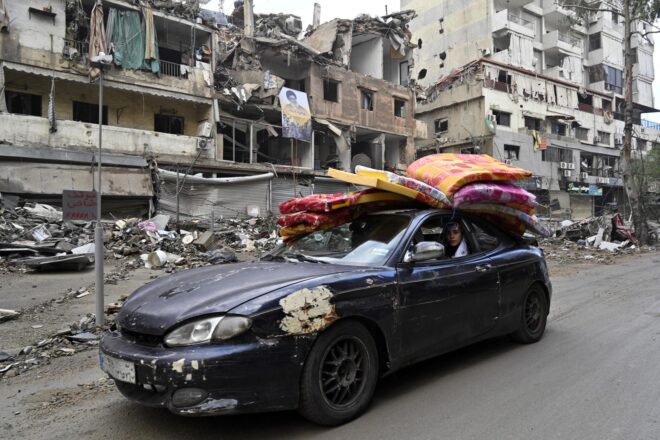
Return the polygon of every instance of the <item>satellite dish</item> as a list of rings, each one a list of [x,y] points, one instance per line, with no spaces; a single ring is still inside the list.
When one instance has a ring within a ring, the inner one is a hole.
[[[351,161],[351,169],[354,173],[356,166],[363,166],[369,168],[373,167],[372,166],[372,162],[371,158],[367,155],[363,153],[359,153],[354,156],[353,157]]]

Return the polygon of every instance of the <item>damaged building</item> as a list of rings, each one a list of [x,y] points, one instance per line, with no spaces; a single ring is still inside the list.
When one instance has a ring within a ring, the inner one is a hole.
[[[63,189],[93,190],[101,114],[104,210],[124,208],[146,209],[156,203],[161,210],[192,216],[262,215],[277,210],[278,202],[302,194],[343,191],[348,188],[325,177],[327,167],[349,170],[358,164],[383,169],[401,168],[415,156],[415,135],[427,132],[414,117],[415,82],[409,80],[414,44],[406,24],[416,15],[411,10],[383,17],[360,16],[353,20],[336,19],[320,25],[319,18],[303,36],[300,18],[285,14],[254,15],[249,1],[230,16],[199,9],[198,1],[57,0],[53,2],[1,0],[0,65],[0,193],[58,203]],[[306,98],[311,116],[311,136],[304,141],[283,130],[280,92],[290,90]],[[99,75],[103,75],[103,108],[99,109]]]
[[[544,208],[541,212],[555,217],[580,219],[601,214],[605,208],[617,205],[625,212],[629,212],[624,190],[620,164],[623,145],[623,25],[620,17],[607,11],[595,11],[586,23],[575,22],[571,11],[558,5],[555,0],[473,0],[462,2],[441,0],[432,4],[418,0],[404,0],[401,7],[416,8],[419,17],[411,21],[410,26],[416,37],[427,40],[423,47],[415,52],[415,70],[427,69],[426,77],[419,82],[427,89],[418,95],[417,115],[428,127],[428,139],[418,142],[419,154],[438,152],[480,152],[532,171],[534,175],[525,188],[535,193]],[[660,126],[644,119],[643,113],[656,112],[651,91],[653,77],[653,39],[634,34],[632,41],[635,59],[633,70],[633,154],[644,154],[660,141]],[[440,39],[430,36],[442,34]]]

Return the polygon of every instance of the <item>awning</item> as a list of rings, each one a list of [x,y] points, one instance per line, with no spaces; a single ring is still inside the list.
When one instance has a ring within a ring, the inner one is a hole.
[[[132,84],[119,81],[111,75],[104,77],[104,87],[137,93],[163,97],[173,99],[212,105],[212,98],[205,98],[167,90],[158,89],[141,84]],[[54,77],[62,80],[87,84],[91,84],[88,79],[87,72],[79,74],[65,72],[17,63],[5,61],[1,65],[10,70],[37,75],[44,76],[49,78]]]

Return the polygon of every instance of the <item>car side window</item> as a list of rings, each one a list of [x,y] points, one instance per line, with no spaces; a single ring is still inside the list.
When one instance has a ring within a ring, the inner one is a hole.
[[[474,243],[478,248],[479,252],[484,252],[492,250],[496,248],[499,244],[500,240],[496,235],[477,223],[472,222],[468,222],[468,234],[471,235],[472,239]]]
[[[437,216],[428,219],[417,229],[410,244],[410,250],[415,245],[421,242],[436,242],[442,244],[447,250],[449,245],[447,237],[444,230],[450,222],[450,216]],[[472,254],[474,246],[471,245],[471,240],[467,237],[468,233],[466,228],[463,227],[461,221],[461,230],[466,233],[464,236],[467,255]],[[442,260],[452,259],[453,255],[445,255],[439,259]],[[439,260],[430,260],[434,262]],[[454,252],[456,249],[454,246]]]

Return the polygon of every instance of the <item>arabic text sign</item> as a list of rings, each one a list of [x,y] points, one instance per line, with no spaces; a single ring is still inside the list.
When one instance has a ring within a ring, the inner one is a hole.
[[[96,191],[81,191],[63,190],[62,196],[63,216],[63,220],[81,220],[88,221],[96,219]]]

